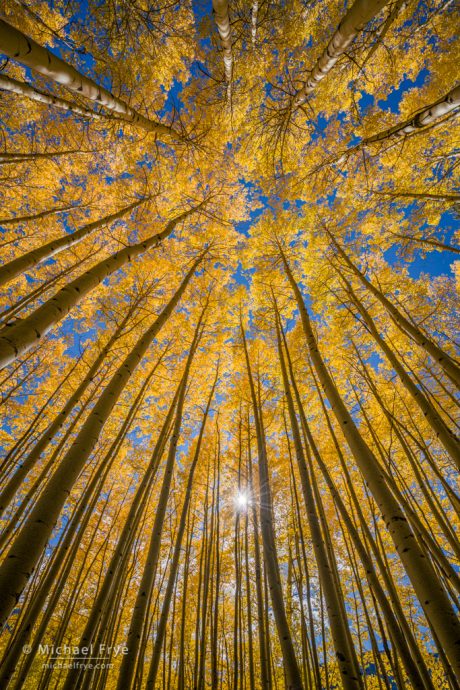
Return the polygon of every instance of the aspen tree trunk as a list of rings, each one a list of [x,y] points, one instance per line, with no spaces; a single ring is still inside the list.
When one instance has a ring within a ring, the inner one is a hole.
[[[209,462],[208,460],[207,469],[205,496],[203,510],[203,521],[200,554],[198,574],[198,588],[196,600],[196,611],[194,633],[194,641],[199,641],[202,621],[201,608],[201,596],[203,581],[204,562],[207,557],[208,549],[208,523],[210,474],[209,473]],[[199,650],[197,642],[195,642],[193,650],[193,671],[191,674],[193,689],[197,690],[198,680]]]
[[[95,153],[91,151],[83,151],[79,149],[71,149],[52,152],[30,152],[26,153],[16,152],[0,152],[0,164],[9,164],[42,160],[52,160],[52,159],[67,155],[76,154]]]
[[[58,546],[45,576],[40,584],[39,591],[34,595],[18,628],[15,632],[13,643],[8,649],[2,661],[0,673],[2,687],[7,687],[23,653],[23,647],[30,638],[35,624],[39,617],[43,613],[39,626],[34,635],[30,652],[21,667],[21,671],[16,680],[16,687],[22,687],[50,621],[63,590],[70,572],[83,535],[99,498],[99,492],[112,464],[108,463],[103,474],[98,469],[84,492],[62,541]],[[59,574],[59,579],[50,598],[50,592]],[[66,564],[61,573],[59,573],[65,560]],[[46,604],[46,610],[42,612]]]
[[[450,545],[457,558],[460,558],[460,546],[457,538],[449,522],[449,518],[445,515],[443,507],[437,500],[436,494],[432,490],[430,494],[431,483],[422,467],[411,448],[404,437],[402,432],[396,424],[394,419],[385,405],[374,383],[366,371],[365,378],[373,395],[395,434],[408,460],[429,507]],[[354,349],[360,361],[362,367],[364,367],[364,363],[355,344]],[[438,507],[434,503],[438,502]]]
[[[93,392],[84,403],[60,440],[50,458],[31,485],[26,494],[22,497],[18,506],[8,519],[8,523],[1,535],[0,540],[0,548],[3,554],[4,549],[9,548],[18,526],[24,514],[44,483],[50,475],[50,472],[60,455],[62,450],[88,408],[92,405],[95,392]]]
[[[355,513],[367,542],[369,543],[379,568],[380,573],[384,581],[389,596],[389,600],[394,610],[404,638],[410,649],[411,654],[427,688],[431,688],[431,681],[429,673],[419,647],[405,616],[392,578],[390,569],[381,554],[365,518],[352,481],[342,452],[328,415],[318,383],[315,378],[313,371],[310,371],[319,397],[330,435],[333,441],[352,501]]]
[[[387,4],[387,0],[355,0],[339,24],[328,45],[316,62],[307,79],[296,94],[294,100],[294,105],[299,106],[303,104],[314,90],[319,82],[329,73],[356,37],[363,29],[380,11]]]
[[[166,628],[173,591],[175,585],[181,552],[183,538],[185,530],[193,484],[195,469],[200,456],[201,446],[207,420],[218,377],[218,367],[215,378],[210,393],[200,429],[192,462],[190,467],[180,521],[176,537],[176,541],[172,558],[168,580],[159,621],[157,626],[156,635],[149,672],[146,684],[147,690],[153,690],[155,686],[158,669],[160,661],[161,651],[165,636]]]
[[[66,206],[43,211],[32,214],[22,216],[18,216],[11,218],[4,218],[0,219],[0,226],[17,225],[15,224],[25,223],[30,221],[39,219],[71,210],[78,207],[70,206]]]
[[[254,553],[257,611],[257,623],[259,646],[260,677],[262,690],[270,690],[271,686],[270,675],[268,665],[268,658],[266,641],[267,637],[267,631],[265,626],[262,585],[262,573],[261,558],[259,540],[259,529],[258,518],[255,500],[251,500],[253,528]],[[254,498],[254,491],[252,467],[251,442],[250,436],[251,432],[250,420],[248,415],[247,424],[248,466],[250,494]]]
[[[412,658],[406,639],[392,610],[390,600],[381,585],[376,572],[371,558],[358,533],[326,466],[317,448],[313,446],[314,457],[322,473],[359,556],[371,590],[373,591],[385,617],[391,636],[404,665],[409,678],[414,688],[435,690],[426,668],[422,669],[426,672],[422,676],[422,670]]]
[[[457,517],[460,518],[460,499],[446,480],[439,468],[430,454],[428,449],[424,443],[419,441],[402,422],[400,419],[396,419],[387,407],[382,407],[383,402],[378,394],[374,383],[366,366],[358,350],[354,344],[354,350],[360,362],[363,376],[373,394],[383,411],[385,415],[394,428],[402,436],[397,437],[402,439],[402,443],[408,443],[404,435],[408,436],[422,454],[423,455],[431,470],[441,484],[449,499]]]
[[[171,404],[152,452],[148,466],[136,491],[124,525],[108,567],[103,581],[92,606],[78,646],[85,647],[102,642],[101,635],[115,606],[117,597],[131,553],[132,544],[142,518],[145,514],[145,510],[153,482],[157,474],[158,469],[170,432],[174,413],[183,383],[182,377]],[[64,688],[68,690],[80,687],[82,673],[90,679],[90,673],[84,670],[68,672]],[[95,636],[99,630],[99,637]]]
[[[3,265],[0,269],[0,286],[4,285],[20,274],[32,267],[35,267],[40,262],[55,255],[61,251],[74,246],[82,240],[103,226],[111,223],[127,214],[147,199],[143,198],[138,200],[118,211],[103,218],[85,225],[72,233],[51,241]]]
[[[316,372],[358,466],[376,501],[394,544],[427,618],[435,630],[454,672],[460,672],[460,622],[430,561],[418,543],[400,503],[401,496],[388,486],[386,476],[383,472],[376,457],[362,437],[344,403],[319,351],[306,306],[283,251],[279,247],[286,274],[293,290],[300,314],[309,353]]]
[[[257,33],[257,23],[258,11],[259,7],[258,0],[253,0],[251,11],[251,39],[253,47],[254,47],[256,43]]]
[[[248,526],[249,528],[248,512],[246,512],[244,527],[244,541],[245,563],[246,597],[246,606],[248,641],[248,658],[249,680],[249,690],[255,690],[256,685],[255,680],[254,655],[253,630],[252,615],[252,600],[251,585],[249,565],[249,545]]]
[[[202,594],[202,605],[201,612],[202,620],[200,632],[200,636],[197,641],[198,647],[198,673],[196,686],[197,690],[205,690],[206,663],[207,651],[208,610],[212,606],[212,602],[209,602],[210,588],[214,564],[213,559],[215,548],[214,540],[215,536],[216,516],[216,485],[217,483],[216,468],[214,464],[213,471],[213,477],[211,507],[211,519],[209,533],[209,537],[207,540],[207,548],[205,553]]]
[[[129,652],[123,656],[120,668],[117,685],[118,690],[130,690],[135,676],[137,658],[141,636],[146,622],[147,603],[150,597],[154,581],[154,576],[160,552],[163,527],[173,474],[177,448],[182,422],[182,417],[188,379],[193,358],[201,336],[202,323],[204,316],[204,309],[198,321],[190,348],[178,398],[176,416],[164,472],[163,480],[159,496],[146,559],[131,618],[126,644]]]
[[[301,576],[305,570],[306,593],[308,613],[309,630],[310,636],[306,638],[309,643],[309,650],[313,667],[315,683],[318,688],[322,688],[321,679],[320,664],[319,662],[316,637],[316,632],[314,626],[314,619],[312,603],[311,581],[306,550],[304,533],[302,525],[301,516],[300,503],[295,482],[293,480],[292,485],[294,495],[300,546],[301,546],[301,553],[303,561],[303,568],[299,553],[299,571]],[[291,469],[291,475],[293,472],[293,463],[291,455],[289,454]],[[285,432],[287,427],[285,419]],[[296,549],[298,552],[298,544],[296,544]]]
[[[460,107],[460,84],[451,90],[437,101],[423,108],[416,114],[406,120],[376,134],[365,138],[361,141],[359,145],[364,146],[375,143],[395,137],[403,137],[428,127],[436,123],[436,121],[451,114],[454,115],[456,110]]]
[[[178,392],[176,392],[162,427],[141,481],[135,491],[133,500],[104,577],[90,611],[82,634],[79,641],[78,648],[87,647],[94,643],[97,630],[103,628],[108,619],[107,612],[110,608],[109,604],[110,596],[116,592],[123,566],[127,567],[127,560],[148,499],[150,490],[156,474],[166,443],[177,399]],[[163,353],[137,395],[131,410],[133,419],[144,395],[145,390],[150,380],[166,353],[168,346]],[[81,677],[85,670],[77,669],[68,674],[65,687],[70,688],[79,687]],[[128,417],[123,426],[132,421]],[[89,677],[89,671],[86,672]]]
[[[57,96],[53,96],[33,87],[29,84],[17,80],[4,74],[0,74],[0,89],[5,91],[12,92],[43,104],[52,106],[60,110],[96,120],[100,119],[101,115],[95,111],[78,105]]]
[[[15,473],[3,489],[0,495],[0,514],[7,508],[25,477],[34,466],[55,436],[65,423],[71,413],[82,397],[93,380],[113,345],[119,337],[132,315],[133,310],[131,308],[125,316],[106,344],[101,350],[83,379],[62,409],[41,435],[31,451],[19,464]]]
[[[69,90],[101,106],[114,113],[114,115],[143,129],[178,143],[181,139],[180,135],[172,128],[159,122],[152,121],[142,115],[104,88],[80,73],[76,69],[20,31],[3,20],[0,20],[0,51],[12,59],[29,67],[40,74],[64,86]]]
[[[80,354],[69,370],[61,380],[50,395],[39,409],[37,413],[32,420],[24,433],[20,436],[16,442],[8,452],[1,464],[0,469],[1,474],[7,476],[10,471],[12,465],[16,465],[15,458],[19,452],[23,453],[25,449],[25,445],[36,431],[38,425],[43,415],[51,404],[56,404],[59,392],[72,375],[82,360],[83,354]]]
[[[391,232],[392,236],[402,239],[408,242],[414,242],[419,244],[426,245],[430,246],[442,251],[449,251],[453,253],[460,254],[460,248],[455,246],[450,245],[439,241],[433,238],[426,238],[408,235],[406,235],[399,233]]]
[[[27,351],[54,326],[62,320],[77,303],[87,294],[115,271],[150,249],[158,246],[174,229],[178,223],[200,208],[204,204],[200,205],[181,214],[168,222],[164,230],[134,245],[126,247],[100,262],[65,286],[53,297],[48,300],[27,317],[16,325],[2,329],[0,333],[0,368],[13,361],[23,353]]]
[[[383,41],[390,28],[401,12],[407,5],[406,0],[397,0],[390,5],[389,13],[383,27],[379,33],[377,39],[371,47],[364,60],[361,66],[361,71],[371,58]]]
[[[334,164],[340,164],[347,161],[350,155],[357,152],[370,145],[382,142],[390,142],[387,150],[396,144],[402,138],[423,132],[442,124],[446,119],[458,116],[460,103],[460,86],[456,86],[436,102],[425,107],[409,117],[408,119],[389,128],[370,136],[362,138],[360,142],[332,156],[326,161],[315,167],[312,172],[317,172],[327,166]]]
[[[287,683],[287,690],[303,690],[303,685],[297,661],[286,615],[277,554],[273,522],[273,511],[267,458],[262,418],[262,412],[259,408],[247,350],[246,340],[242,324],[240,324],[252,402],[257,435],[259,463],[260,517],[263,548],[271,599],[282,652]]]
[[[51,478],[21,530],[12,545],[6,559],[0,568],[0,623],[4,623],[18,600],[40,557],[51,535],[62,508],[73,486],[91,453],[114,406],[135,369],[142,359],[151,343],[171,314],[182,296],[196,269],[203,259],[203,253],[193,264],[178,289],[152,325],[145,332],[117,370],[103,392],[74,442]]]
[[[298,571],[295,572],[297,593],[299,597],[301,620],[302,649],[303,653],[303,668],[306,687],[312,687],[314,677],[318,688],[321,686],[319,667],[316,656],[316,642],[313,643],[314,637],[310,638],[307,631],[308,627],[313,628],[311,615],[308,624],[305,610],[303,580],[303,571],[301,563],[301,555],[299,547],[300,536],[296,531],[295,538],[296,557],[298,564]],[[298,502],[296,496],[296,516],[297,524],[299,523]],[[291,477],[292,475],[292,458],[290,458],[291,466]]]
[[[223,52],[225,79],[227,83],[227,102],[231,97],[231,88],[233,65],[232,47],[228,0],[212,0],[212,3],[215,16],[215,20],[221,41]]]
[[[349,283],[338,269],[339,274],[345,285],[346,289],[353,302],[358,309],[369,331],[376,342],[384,353],[392,367],[399,377],[402,383],[420,409],[424,417],[441,443],[456,465],[460,470],[460,445],[458,439],[445,423],[429,400],[416,385],[409,376],[393,351],[380,334],[372,318],[364,305],[359,299]]]
[[[187,610],[186,603],[187,605],[188,585],[190,568],[191,552],[194,528],[194,520],[193,518],[191,527],[187,529],[188,536],[184,562],[184,567],[182,581],[183,585],[182,590],[182,603],[179,648],[179,656],[177,676],[177,690],[185,690],[185,638],[186,630]]]
[[[359,666],[347,622],[343,615],[343,606],[340,600],[343,595],[336,585],[327,552],[320,525],[303,448],[290,387],[282,348],[279,315],[276,304],[274,304],[277,336],[278,352],[294,444],[312,542],[320,580],[322,585],[326,601],[327,613],[343,688],[356,690],[363,687],[361,679]]]
[[[460,203],[460,194],[440,193],[433,193],[423,192],[421,193],[409,192],[401,190],[384,191],[376,190],[372,194],[389,197],[393,199],[400,198],[408,198],[423,201],[443,201],[451,203]]]
[[[64,268],[56,274],[43,282],[34,289],[5,310],[0,315],[0,324],[2,329],[6,326],[10,327],[14,322],[14,318],[19,319],[17,315],[35,300],[41,298],[64,277],[68,280],[70,273],[77,270],[81,266],[90,258],[94,260],[101,250],[100,247],[85,256],[70,266]]]
[[[452,382],[460,389],[460,367],[448,354],[421,332],[419,328],[406,318],[379,289],[374,286],[349,258],[330,231],[326,227],[326,231],[337,250],[347,265],[358,278],[365,287],[371,292],[384,307],[400,330],[407,336],[409,336],[429,354],[443,369]]]
[[[219,544],[220,534],[220,516],[219,505],[220,501],[221,451],[221,443],[219,422],[217,417],[215,426],[217,438],[216,445],[215,461],[217,480],[217,493],[216,498],[218,508],[216,522],[216,547],[214,589],[214,605],[211,613],[213,622],[211,640],[211,683],[216,688],[219,682],[218,661],[218,643],[220,587],[221,575],[221,558],[220,549]]]

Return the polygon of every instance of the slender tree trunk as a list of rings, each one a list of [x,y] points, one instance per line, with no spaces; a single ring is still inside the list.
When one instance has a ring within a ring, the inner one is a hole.
[[[406,120],[376,134],[365,138],[360,142],[359,146],[365,146],[395,137],[403,137],[433,125],[441,118],[451,115],[456,115],[456,111],[460,105],[460,86],[456,86],[437,101],[420,109],[417,113]]]
[[[16,216],[12,218],[5,219],[5,218],[0,219],[0,226],[5,227],[9,225],[15,225],[28,222],[33,220],[37,220],[42,218],[61,213],[77,208],[71,205],[57,208],[50,209],[32,214],[20,216]]]
[[[254,47],[256,43],[257,35],[257,25],[258,13],[259,5],[258,0],[253,0],[251,11],[251,38],[252,46]]]
[[[394,190],[384,191],[377,190],[372,193],[376,195],[391,197],[391,199],[402,198],[406,198],[424,201],[444,201],[450,203],[460,203],[460,194],[440,193],[433,193],[423,192],[419,193],[400,190]]]
[[[380,334],[372,318],[364,305],[353,290],[350,284],[338,269],[339,274],[352,301],[358,309],[371,335],[384,353],[392,367],[399,377],[402,383],[417,405],[438,439],[459,469],[460,469],[460,445],[457,437],[447,426],[427,397],[425,397],[419,387],[415,384],[407,373],[395,354]]]
[[[173,591],[175,585],[182,545],[182,540],[184,535],[192,490],[195,470],[197,464],[200,456],[201,446],[207,419],[218,378],[218,369],[216,369],[216,376],[212,386],[203,418],[191,466],[190,467],[180,521],[176,537],[176,541],[171,562],[169,577],[164,597],[162,609],[158,623],[150,667],[146,685],[147,690],[154,690],[160,659],[162,646],[165,638],[166,628]]]
[[[228,0],[212,0],[213,8],[215,16],[215,20],[221,41],[223,52],[225,78],[227,85],[227,100],[229,103],[231,96],[231,87],[233,67],[232,42],[231,37],[231,28],[229,16],[229,9]]]
[[[340,245],[327,228],[326,231],[337,250],[347,265],[358,278],[365,287],[369,290],[384,307],[400,330],[407,336],[409,336],[418,344],[439,364],[450,379],[460,388],[460,367],[453,359],[453,358],[432,341],[416,326],[403,315],[379,289],[374,286],[349,258]]]
[[[52,160],[67,155],[76,154],[94,153],[94,151],[86,151],[79,149],[71,149],[67,150],[64,150],[52,152],[29,152],[25,153],[21,152],[0,152],[0,164],[11,164],[25,162],[44,160]]]
[[[190,348],[178,398],[176,416],[165,467],[163,480],[158,501],[149,545],[140,585],[138,589],[127,636],[128,653],[123,656],[117,683],[118,690],[130,690],[135,674],[137,658],[141,636],[144,627],[148,601],[151,594],[154,581],[154,576],[160,554],[161,538],[174,468],[174,464],[180,432],[188,378],[194,355],[199,342],[204,314],[204,309],[198,321]]]
[[[0,514],[6,509],[26,476],[36,464],[45,450],[65,423],[69,416],[81,399],[102,365],[115,342],[120,336],[133,313],[133,309],[129,309],[121,322],[97,356],[86,375],[61,410],[43,432],[31,451],[19,464],[16,471],[0,494]]]
[[[58,109],[66,112],[70,112],[76,115],[97,120],[101,118],[100,114],[90,109],[83,107],[57,96],[54,96],[33,87],[29,84],[17,80],[0,73],[0,89],[23,96],[40,103],[52,106]]]
[[[275,315],[279,358],[294,444],[312,542],[319,575],[325,596],[329,623],[333,639],[336,657],[344,689],[362,688],[359,666],[347,622],[343,615],[344,609],[340,599],[344,595],[337,588],[328,556],[320,525],[303,448],[287,372],[282,346],[278,311],[275,302]]]
[[[259,654],[261,686],[262,690],[270,690],[271,684],[266,640],[268,633],[265,626],[264,615],[264,608],[262,584],[262,569],[259,538],[259,529],[258,518],[254,493],[254,489],[252,471],[251,441],[250,437],[251,431],[250,421],[248,416],[247,424],[248,460],[248,467],[251,502],[253,527],[255,576],[256,588],[257,616],[257,624],[259,644]]]

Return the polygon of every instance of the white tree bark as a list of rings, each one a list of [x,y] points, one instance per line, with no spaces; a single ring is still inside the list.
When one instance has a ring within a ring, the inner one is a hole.
[[[257,25],[258,9],[259,5],[258,4],[258,0],[254,0],[251,11],[251,37],[252,45],[255,46],[257,35]]]
[[[294,100],[294,105],[299,106],[303,104],[319,83],[331,70],[339,59],[368,22],[386,5],[388,0],[356,0],[340,23],[326,48],[317,61],[303,85],[296,94]]]
[[[0,52],[54,81],[64,86],[69,90],[92,101],[109,110],[122,119],[140,127],[145,130],[177,142],[181,141],[180,135],[169,126],[148,119],[106,89],[80,73],[73,67],[47,49],[43,47],[14,27],[3,20],[0,20]]]
[[[90,109],[79,106],[76,104],[59,97],[50,95],[25,83],[8,76],[0,73],[0,89],[21,95],[38,102],[55,107],[66,112],[71,112],[78,115],[95,119],[101,119],[100,114]]]
[[[454,112],[457,108],[460,114],[460,85],[458,85],[434,103],[424,108],[404,122],[395,125],[385,130],[364,139],[358,146],[366,145],[384,140],[393,137],[402,137],[434,124],[438,120]]]
[[[222,45],[223,51],[224,69],[227,86],[227,100],[230,100],[231,94],[231,87],[233,68],[233,60],[231,36],[231,30],[227,0],[213,0],[213,7],[215,15],[215,19]]]

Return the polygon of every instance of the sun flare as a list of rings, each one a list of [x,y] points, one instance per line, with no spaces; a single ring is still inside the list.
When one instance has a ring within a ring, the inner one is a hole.
[[[247,492],[243,491],[237,491],[234,498],[234,503],[237,511],[242,512],[246,511],[248,507],[249,503],[249,496]]]

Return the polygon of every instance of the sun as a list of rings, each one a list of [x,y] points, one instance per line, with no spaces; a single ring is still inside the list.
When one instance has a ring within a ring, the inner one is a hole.
[[[238,490],[234,498],[234,503],[237,511],[242,512],[246,511],[248,507],[249,503],[249,496],[247,492]]]

